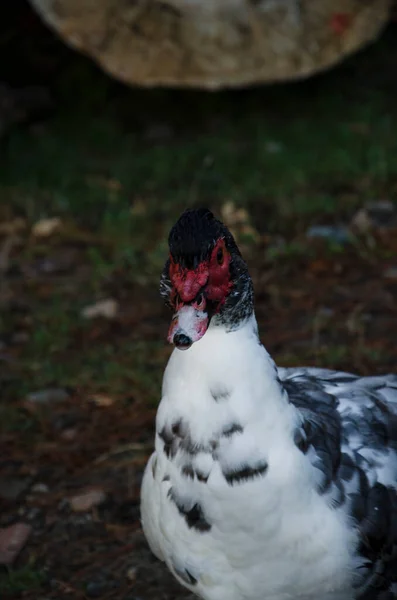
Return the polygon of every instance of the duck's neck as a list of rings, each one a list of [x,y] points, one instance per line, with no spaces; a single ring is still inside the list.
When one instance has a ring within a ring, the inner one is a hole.
[[[235,255],[231,264],[231,274],[233,285],[231,292],[228,295],[219,313],[213,316],[211,324],[214,327],[221,327],[227,332],[242,330],[253,328],[256,335],[258,335],[256,322],[254,312],[254,297],[252,280],[248,272],[247,267],[241,256]]]
[[[266,405],[266,410],[271,412],[271,405],[278,406],[285,403],[285,395],[281,387],[274,362],[259,341],[257,323],[253,311],[250,316],[231,331],[219,322],[212,324],[202,339],[196,343],[187,351],[174,350],[164,376],[163,393],[178,399],[198,411],[209,411],[213,415],[222,408],[222,412],[228,407],[232,412],[241,413],[245,412],[251,418]]]
[[[173,353],[180,363],[190,363],[196,370],[204,368],[208,369],[211,365],[235,367],[247,353],[257,355],[261,350],[261,345],[258,334],[258,327],[254,312],[252,310],[247,318],[233,321],[225,318],[225,315],[218,315],[213,318],[205,335],[187,351],[176,351]]]

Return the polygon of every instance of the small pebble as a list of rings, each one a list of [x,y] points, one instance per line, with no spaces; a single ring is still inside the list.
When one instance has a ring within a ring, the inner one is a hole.
[[[91,598],[97,598],[101,596],[105,592],[107,587],[105,582],[101,581],[92,581],[92,582],[87,583],[85,592],[88,597]]]
[[[319,226],[312,226],[307,230],[306,235],[309,238],[322,238],[339,244],[343,244],[349,242],[351,237],[348,228],[344,226]]]
[[[31,491],[32,493],[41,494],[45,494],[49,492],[49,487],[45,484],[39,482],[32,486]]]
[[[77,429],[69,428],[60,432],[60,438],[65,441],[71,442],[75,440],[77,436],[78,432]]]
[[[30,521],[36,521],[42,514],[42,510],[38,507],[31,507],[30,509],[26,509],[25,514],[25,518]]]
[[[59,388],[49,388],[28,394],[26,398],[29,402],[40,404],[52,403],[63,402],[69,399],[70,395],[65,389]]]
[[[12,565],[20,552],[25,545],[32,531],[32,527],[25,523],[17,523],[6,528],[0,529],[0,564],[7,566]]]
[[[374,228],[390,228],[397,225],[397,211],[392,201],[385,200],[374,202],[368,202],[361,208],[357,212],[353,217],[351,222],[351,226],[360,232],[365,233]]]
[[[367,233],[372,229],[373,225],[372,219],[370,218],[369,214],[365,208],[360,208],[357,212],[353,217],[351,221],[351,225],[352,229],[362,233]]]
[[[133,566],[128,569],[126,574],[127,578],[131,581],[135,581],[137,577],[137,567],[133,567]]]
[[[71,507],[74,512],[86,512],[92,509],[93,507],[98,506],[104,503],[106,499],[106,495],[104,491],[100,489],[92,489],[69,498],[69,503]]]
[[[366,203],[365,207],[368,211],[373,212],[377,212],[385,214],[387,213],[390,214],[394,212],[395,212],[395,207],[393,202],[389,200],[378,200],[380,201],[375,201]]]

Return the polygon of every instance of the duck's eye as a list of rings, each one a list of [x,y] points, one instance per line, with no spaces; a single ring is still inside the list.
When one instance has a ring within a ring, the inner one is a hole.
[[[203,310],[206,302],[203,293],[200,292],[197,296],[196,299],[196,306],[198,310]]]
[[[224,261],[224,253],[222,248],[219,248],[217,252],[216,258],[219,265],[222,265]]]

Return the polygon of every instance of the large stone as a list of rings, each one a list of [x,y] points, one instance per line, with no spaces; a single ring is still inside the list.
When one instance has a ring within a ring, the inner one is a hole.
[[[30,0],[46,21],[71,45],[93,58],[106,71],[126,83],[147,86],[165,85],[178,86],[192,86],[213,89],[229,86],[242,86],[255,83],[289,80],[305,77],[331,66],[375,38],[390,17],[392,0]]]

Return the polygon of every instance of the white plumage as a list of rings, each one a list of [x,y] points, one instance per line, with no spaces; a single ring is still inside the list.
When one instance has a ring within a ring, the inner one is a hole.
[[[254,312],[231,330],[214,319],[204,336],[186,351],[174,349],[164,375],[162,397],[157,413],[155,451],[148,462],[142,485],[142,524],[151,549],[169,568],[182,584],[206,600],[291,600],[296,598],[342,600],[390,600],[397,597],[397,381],[395,376],[367,378],[319,369],[277,369],[259,340]]]

